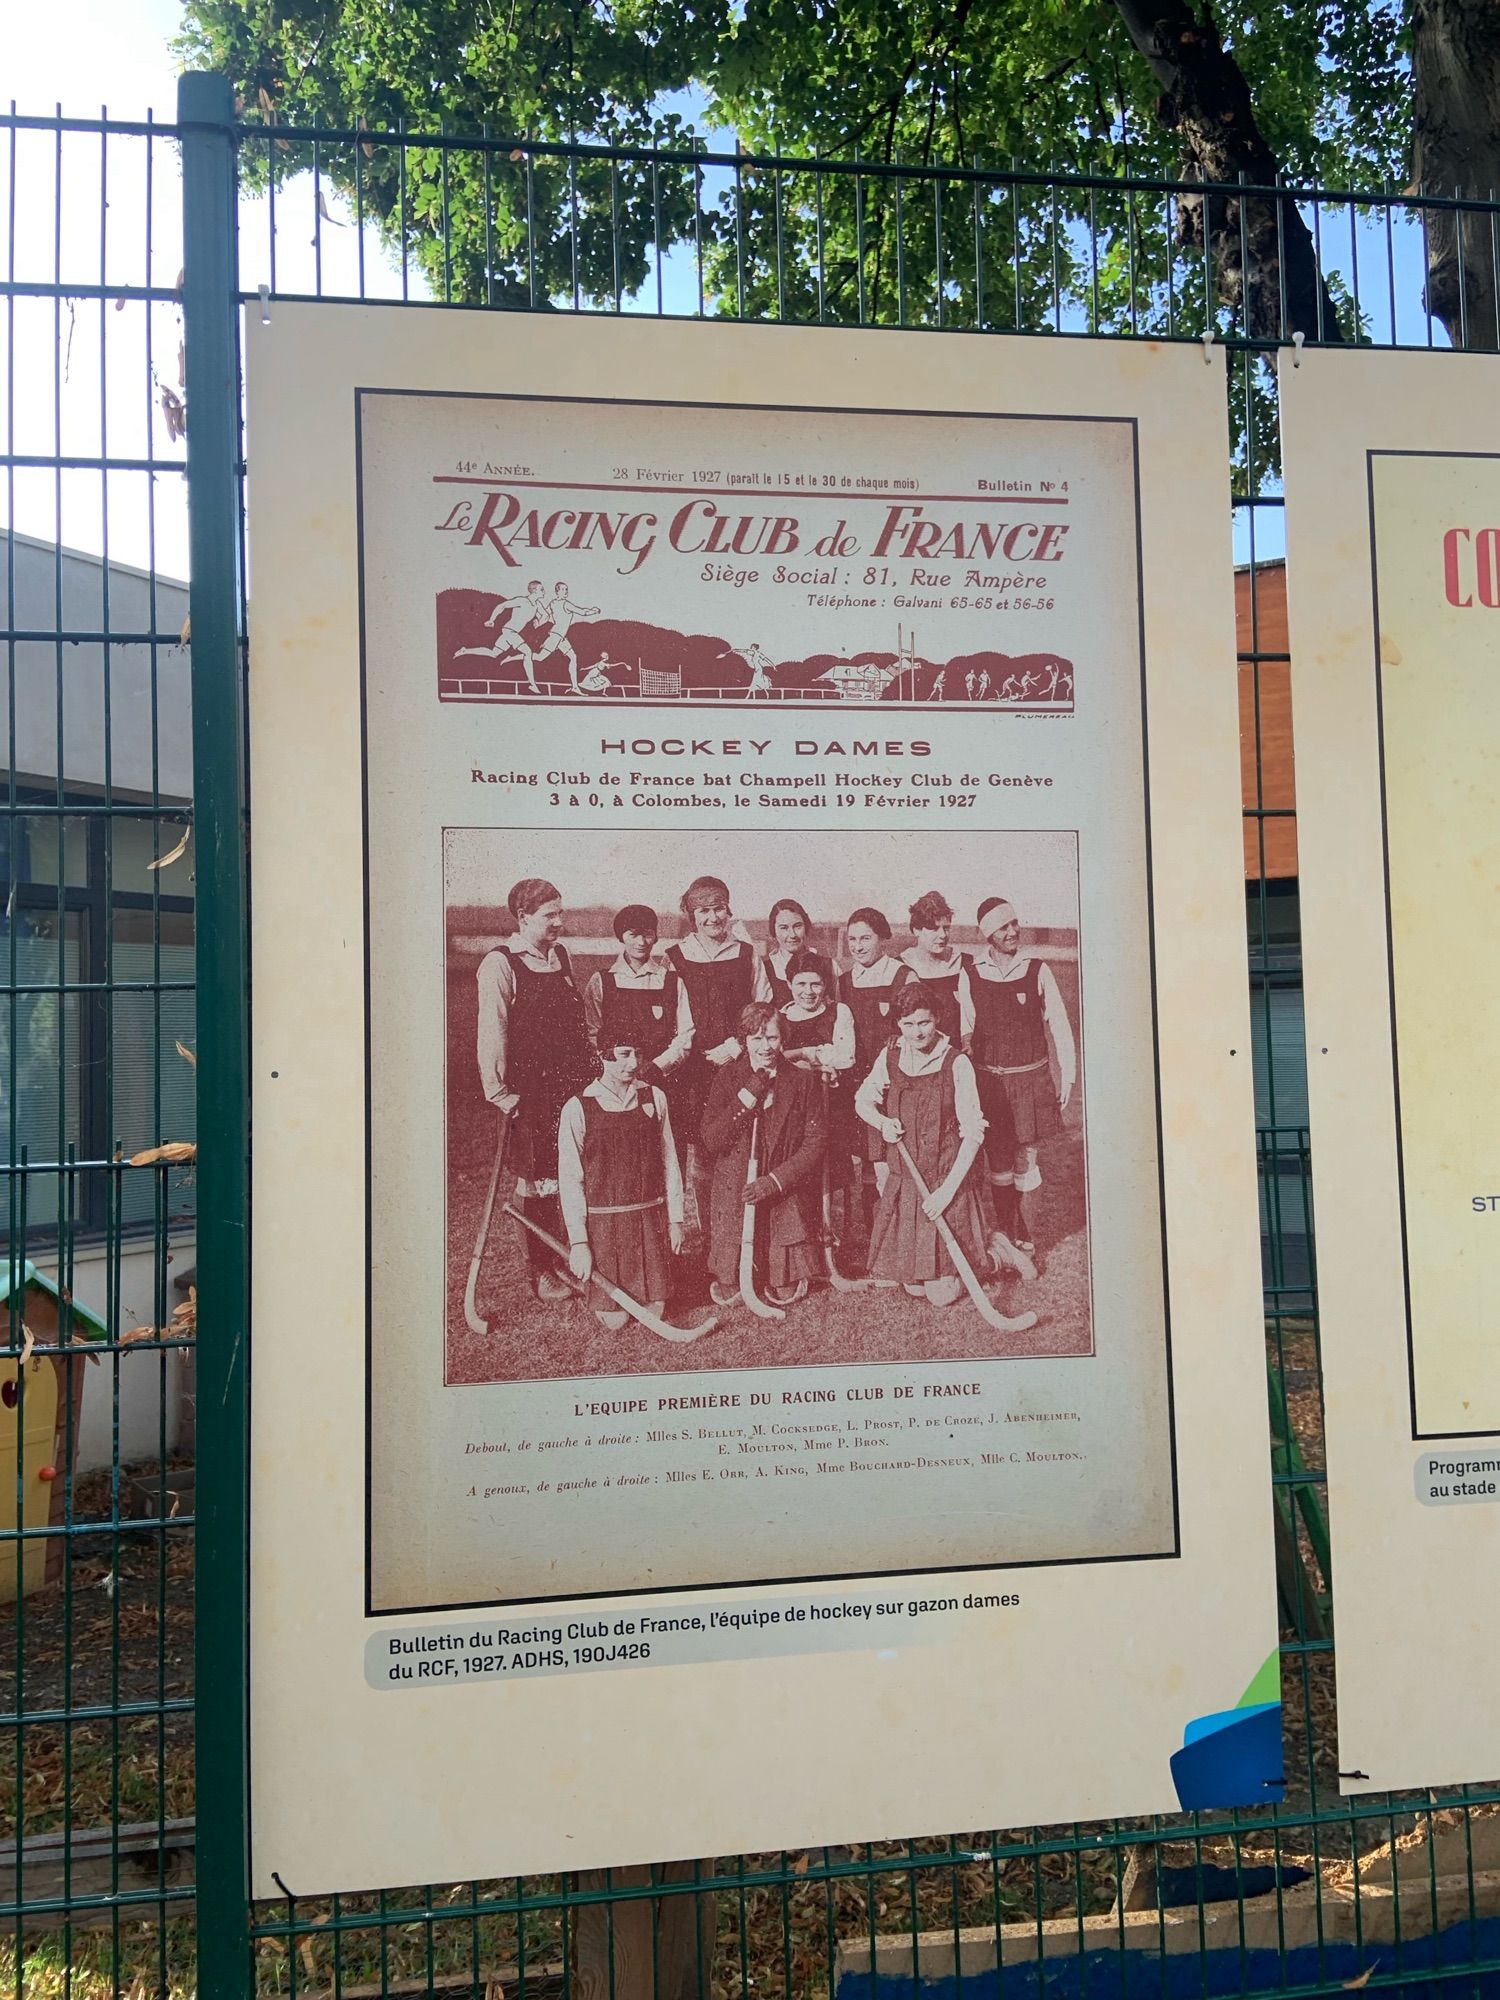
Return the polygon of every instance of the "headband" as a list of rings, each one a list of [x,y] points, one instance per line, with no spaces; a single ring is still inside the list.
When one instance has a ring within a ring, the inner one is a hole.
[[[990,939],[999,931],[1011,923],[1019,923],[1019,918],[1013,906],[1008,902],[1000,900],[986,910],[979,920],[979,928],[985,939]]]

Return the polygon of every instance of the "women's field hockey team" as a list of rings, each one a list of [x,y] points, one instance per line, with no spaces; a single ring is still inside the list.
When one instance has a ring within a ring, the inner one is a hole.
[[[478,1064],[485,1095],[501,1112],[533,1292],[545,1301],[571,1297],[596,1274],[660,1314],[691,1219],[703,1234],[714,1300],[726,1305],[739,1293],[749,1243],[756,1290],[783,1307],[838,1270],[832,1224],[834,1205],[868,1225],[867,1276],[946,1307],[964,1288],[940,1218],[974,1274],[1032,1280],[1038,1267],[1025,1198],[1040,1185],[1039,1149],[1059,1128],[1078,1075],[1074,1034],[1051,968],[1021,947],[1018,913],[998,894],[977,907],[983,948],[972,956],[951,945],[952,907],[933,890],[910,905],[911,946],[893,956],[891,923],[873,906],[854,910],[843,927],[850,964],[841,967],[809,944],[810,917],[795,899],[774,904],[763,954],[736,924],[726,883],[703,875],[680,898],[688,935],[660,950],[657,913],[641,903],[622,908],[613,920],[620,955],[581,985],[562,942],[564,907],[559,889],[538,877],[517,882],[507,898],[517,934],[485,956],[478,971]],[[625,1319],[594,1292],[600,1320],[613,1327]]]

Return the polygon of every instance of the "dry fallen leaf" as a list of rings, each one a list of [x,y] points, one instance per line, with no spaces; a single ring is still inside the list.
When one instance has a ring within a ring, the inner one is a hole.
[[[319,215],[325,220],[334,226],[343,226],[342,220],[333,214],[330,210],[324,190],[320,187],[317,194],[317,204]]]
[[[510,161],[515,162],[521,161],[526,157],[523,149],[515,148],[509,155]]]
[[[310,1938],[304,1938],[300,1941],[299,1953],[310,1980],[317,1982],[319,1977],[316,1958]]]
[[[178,1164],[196,1160],[197,1149],[196,1144],[188,1142],[167,1142],[161,1145],[143,1150],[131,1156],[127,1163],[132,1166],[143,1166],[161,1163]]]
[[[1352,1979],[1342,1982],[1345,1989],[1350,1990],[1361,1989],[1367,1986],[1378,1966],[1379,1961],[1374,1961],[1364,1972]]]
[[[155,872],[173,863],[180,858],[186,849],[190,838],[191,828],[184,828],[181,838],[170,851],[147,864],[147,872]]]
[[[20,1368],[24,1370],[31,1357],[35,1344],[34,1332],[22,1321],[23,1341],[19,1362]]]
[[[160,403],[170,442],[185,437],[185,408],[181,399],[169,386],[162,385],[160,393]]]
[[[175,1044],[176,1052],[191,1066],[196,1068],[197,1059],[195,1052],[178,1040]]]
[[[179,634],[179,645],[186,646],[191,643],[191,619],[190,614],[184,621]]]

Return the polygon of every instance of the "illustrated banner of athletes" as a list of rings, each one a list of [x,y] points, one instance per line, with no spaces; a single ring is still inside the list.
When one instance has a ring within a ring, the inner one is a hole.
[[[824,710],[957,706],[1047,717],[1071,714],[1091,658],[1077,631],[1077,606],[1092,582],[1088,507],[1099,479],[1097,434],[1017,419],[980,445],[971,476],[960,477],[952,454],[933,455],[930,424],[892,419],[893,458],[871,461],[857,414],[829,411],[801,419],[792,453],[782,412],[651,405],[618,402],[592,409],[518,397],[476,409],[427,405],[420,415],[429,448],[426,538],[440,581],[434,599],[438,694],[445,703],[584,701],[613,706],[711,702]],[[399,400],[368,399],[367,451],[375,467],[417,415]],[[476,418],[496,448],[478,450]]]
[[[448,982],[448,1382],[706,1369],[1091,1352],[1082,1087],[1076,841],[1070,832],[896,837],[856,849],[823,835],[631,836],[609,846],[589,835],[451,829],[445,840]],[[625,899],[601,902],[584,887],[603,862]],[[942,886],[925,886],[920,867],[941,871]]]

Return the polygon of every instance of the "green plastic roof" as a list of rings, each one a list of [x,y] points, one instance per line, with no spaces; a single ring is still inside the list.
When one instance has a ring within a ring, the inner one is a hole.
[[[34,1288],[44,1292],[62,1304],[62,1293],[56,1281],[42,1272],[28,1259],[23,1264],[13,1260],[0,1268],[0,1308],[8,1303],[15,1288],[23,1292]],[[73,1334],[102,1340],[108,1338],[108,1329],[105,1323],[74,1298],[70,1304]]]

